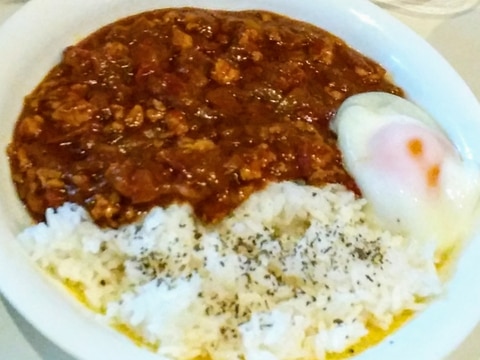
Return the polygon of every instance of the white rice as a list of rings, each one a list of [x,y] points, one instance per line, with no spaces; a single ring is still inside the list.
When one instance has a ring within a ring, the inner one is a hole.
[[[48,210],[45,222],[28,228],[18,236],[36,263],[61,280],[81,284],[89,305],[102,313],[112,325],[123,324],[143,338],[146,343],[158,345],[158,353],[169,359],[186,360],[209,354],[212,360],[237,359],[256,360],[323,359],[328,352],[342,352],[363,337],[371,324],[387,330],[394,316],[406,310],[419,311],[425,299],[439,294],[442,286],[435,268],[433,246],[392,234],[377,227],[365,210],[365,200],[359,199],[339,185],[329,185],[321,189],[287,182],[270,185],[267,189],[253,195],[230,216],[215,226],[208,227],[199,222],[188,205],[173,205],[165,209],[155,208],[139,223],[116,230],[98,228],[81,207],[67,203],[56,211]]]

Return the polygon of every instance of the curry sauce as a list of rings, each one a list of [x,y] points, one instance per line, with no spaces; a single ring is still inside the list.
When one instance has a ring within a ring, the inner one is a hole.
[[[26,99],[8,151],[14,181],[20,197],[35,220],[43,220],[46,208],[59,206],[68,201],[84,206],[97,224],[114,227],[132,222],[154,206],[165,206],[173,202],[187,202],[193,206],[197,215],[206,222],[215,222],[229,213],[254,192],[272,181],[297,180],[314,185],[340,183],[357,192],[355,184],[342,165],[334,134],[329,129],[329,122],[343,100],[353,94],[370,91],[382,91],[402,95],[401,90],[387,79],[385,69],[351,48],[340,39],[314,26],[271,13],[260,11],[229,12],[184,8],[151,11],[120,20],[97,31],[79,43],[66,49],[60,62]]]

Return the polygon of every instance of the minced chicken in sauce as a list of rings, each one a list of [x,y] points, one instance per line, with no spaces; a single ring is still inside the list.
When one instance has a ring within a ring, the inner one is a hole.
[[[268,182],[295,179],[314,185],[340,182],[356,192],[356,186],[342,166],[334,135],[329,130],[328,123],[345,97],[361,92],[378,91],[402,94],[400,89],[387,80],[385,70],[379,65],[350,48],[341,39],[313,26],[264,11],[227,12],[184,8],[151,11],[120,20],[99,30],[76,45],[66,49],[60,62],[25,100],[25,104],[8,150],[13,178],[20,196],[34,219],[42,220],[46,209],[70,201],[84,206],[99,225],[116,227],[131,222],[153,207],[178,202],[189,202],[199,217],[207,222],[216,222],[235,208],[253,192],[265,186]]]

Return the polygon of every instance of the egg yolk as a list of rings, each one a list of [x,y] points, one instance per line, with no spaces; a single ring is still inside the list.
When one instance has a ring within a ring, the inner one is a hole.
[[[440,164],[433,164],[426,169],[426,177],[425,175],[427,186],[431,187],[435,187],[439,185],[440,168]],[[423,155],[423,150],[424,146],[422,140],[418,138],[411,138],[407,143],[407,147],[414,161],[419,158]]]
[[[438,186],[439,182],[440,170],[440,166],[438,165],[432,165],[427,171],[427,182],[428,186],[433,187],[434,187]]]
[[[417,124],[397,122],[393,122],[380,128],[371,138],[369,142],[369,157],[376,168],[382,171],[382,173],[400,183],[414,193],[421,194],[438,191],[442,169],[442,164],[446,156],[454,154],[453,149],[446,139],[432,130]]]
[[[423,151],[423,144],[421,140],[417,138],[412,138],[408,143],[408,149],[413,157],[421,156]]]

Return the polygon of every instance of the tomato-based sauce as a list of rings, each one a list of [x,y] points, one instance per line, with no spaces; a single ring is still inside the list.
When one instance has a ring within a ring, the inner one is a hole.
[[[225,216],[251,194],[271,181],[298,180],[310,184],[341,183],[355,190],[355,183],[343,168],[334,135],[329,129],[329,121],[345,97],[362,92],[379,90],[401,95],[401,90],[387,80],[385,70],[379,65],[350,48],[340,39],[314,26],[271,13],[259,11],[228,12],[185,8],[151,11],[120,20],[103,28],[65,50],[61,61],[26,99],[8,150],[13,177],[20,197],[34,218],[42,221],[46,209],[70,201],[84,206],[99,225],[116,227],[134,220],[154,206],[163,206],[175,202],[189,202],[203,221],[213,222]]]

